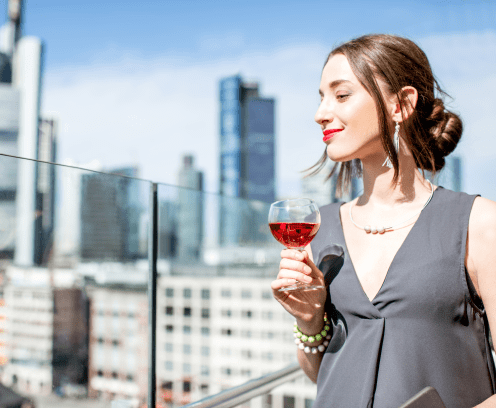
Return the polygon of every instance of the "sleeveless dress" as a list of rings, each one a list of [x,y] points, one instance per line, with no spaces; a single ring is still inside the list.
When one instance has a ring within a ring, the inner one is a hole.
[[[325,275],[328,295],[325,308],[332,325],[332,337],[323,357],[317,380],[317,394],[313,408],[397,408],[425,387],[432,386],[437,390],[447,408],[472,408],[491,396],[496,390],[494,364],[488,340],[489,332],[488,322],[482,303],[474,291],[464,265],[469,217],[475,197],[437,187],[431,201],[422,211],[393,260],[382,286],[374,299],[370,301],[361,286],[349,256],[340,219],[340,202],[321,207],[322,226],[310,246],[317,266],[330,254],[339,260]]]

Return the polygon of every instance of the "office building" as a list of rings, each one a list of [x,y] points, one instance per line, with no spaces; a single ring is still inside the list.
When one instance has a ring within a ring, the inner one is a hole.
[[[319,207],[331,203],[342,201],[349,201],[360,195],[363,190],[363,179],[353,178],[349,191],[344,194],[340,197],[337,197],[336,193],[337,177],[338,176],[337,172],[329,179],[327,179],[335,163],[328,159],[324,168],[318,173],[312,176],[305,177],[301,181],[302,197],[313,199],[317,203]]]
[[[0,29],[0,151],[5,154],[31,159],[40,159],[40,147],[50,154],[42,157],[54,161],[55,150],[48,147],[55,145],[54,134],[49,138],[40,138],[40,130],[46,135],[45,126],[40,120],[40,106],[43,58],[43,46],[39,38],[28,36],[22,36],[23,1],[8,0],[9,19]],[[47,234],[53,222],[52,202],[53,192],[46,190],[42,192],[38,191],[39,168],[35,162],[27,160],[16,160],[2,155],[0,159],[0,220],[2,233],[0,237],[0,257],[14,259],[15,264],[28,267],[42,262],[50,246]]]
[[[128,261],[137,259],[141,256],[140,249],[140,231],[141,217],[139,180],[131,178],[137,176],[138,172],[137,168],[130,167],[111,171],[116,175],[94,174],[83,174],[81,182],[81,202],[85,204],[80,206],[81,215],[80,255],[82,260],[89,261]]]
[[[66,383],[85,383],[87,378],[87,304],[84,294],[77,284],[73,270],[51,270],[46,268],[9,266],[6,271],[7,282],[3,289],[5,298],[3,307],[5,318],[0,336],[0,341],[5,349],[1,381],[5,384],[14,388],[23,393],[34,395],[49,395],[53,388]]]
[[[445,158],[445,167],[438,173],[434,179],[435,184],[439,185],[451,190],[459,192],[462,191],[462,159],[458,156],[453,156],[451,155]]]
[[[204,196],[203,191],[203,173],[194,168],[194,157],[186,154],[183,158],[183,165],[178,174],[178,210],[178,227],[177,231],[178,245],[178,258],[184,261],[196,261],[200,259],[203,235],[203,200]]]
[[[140,407],[146,402],[148,378],[148,313],[147,280],[146,267],[143,271],[136,267],[128,268],[121,264],[113,264],[97,270],[93,281],[87,279],[86,289],[90,302],[89,368],[88,373],[88,397],[93,398],[121,401],[123,406]]]
[[[237,75],[220,80],[220,194],[226,197],[221,204],[219,239],[221,245],[238,245],[246,240],[250,234],[250,225],[243,225],[243,219],[247,219],[246,212],[251,212],[241,201],[233,199],[233,197],[244,199],[257,200],[269,203],[275,201],[275,158],[274,99],[260,96],[257,83],[243,83],[241,76]]]

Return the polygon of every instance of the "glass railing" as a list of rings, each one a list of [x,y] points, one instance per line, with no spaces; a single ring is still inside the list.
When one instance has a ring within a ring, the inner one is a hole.
[[[64,166],[0,156],[0,251],[2,276],[0,318],[0,383],[33,400],[36,407],[50,407],[65,406],[69,398],[87,407],[90,401],[100,401],[102,408],[125,400],[128,406],[142,406],[146,401],[148,362],[148,245],[150,204],[149,193],[152,183],[134,178],[137,169],[129,168],[118,169],[116,174],[107,174]]]
[[[296,357],[291,318],[272,297],[270,282],[275,278],[282,248],[271,236],[267,224],[268,203],[231,198],[139,179],[135,168],[121,168],[111,174],[0,155],[0,383],[34,402],[36,407],[83,407],[139,408],[148,406],[177,407],[196,401],[294,364]],[[309,407],[315,393],[314,385],[300,377],[298,386],[285,384],[251,402],[252,406],[270,407],[277,402]]]

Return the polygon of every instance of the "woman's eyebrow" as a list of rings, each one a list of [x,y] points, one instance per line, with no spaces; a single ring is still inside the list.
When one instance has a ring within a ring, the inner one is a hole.
[[[333,80],[329,85],[329,88],[333,89],[334,88],[338,86],[343,83],[351,83],[351,81],[344,79]],[[323,92],[320,88],[319,91],[320,96],[323,96]]]

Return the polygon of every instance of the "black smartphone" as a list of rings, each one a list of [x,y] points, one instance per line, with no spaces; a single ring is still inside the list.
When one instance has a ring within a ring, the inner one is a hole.
[[[444,404],[436,390],[432,387],[426,387],[421,391],[398,408],[446,408]]]

